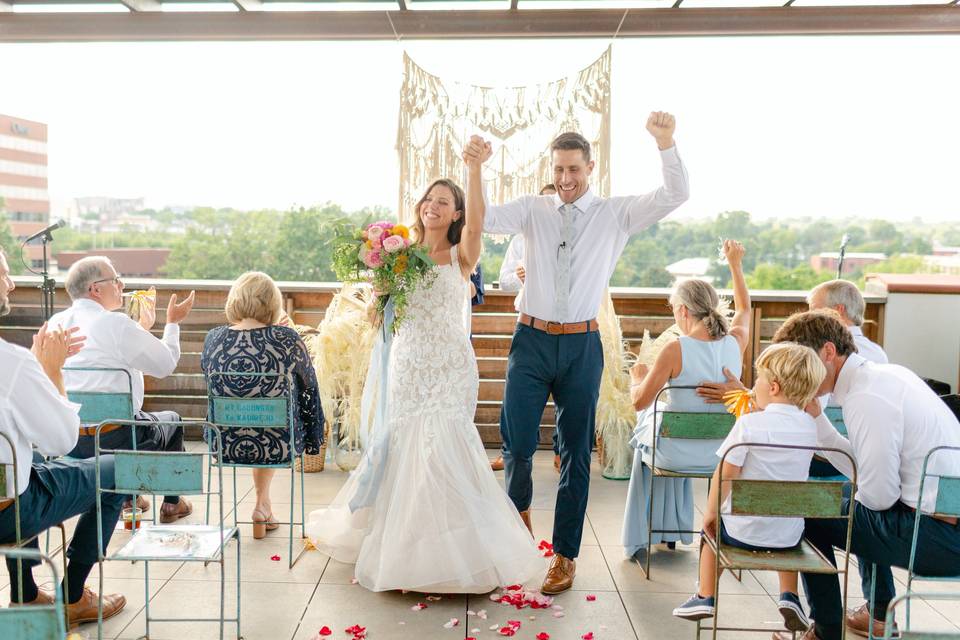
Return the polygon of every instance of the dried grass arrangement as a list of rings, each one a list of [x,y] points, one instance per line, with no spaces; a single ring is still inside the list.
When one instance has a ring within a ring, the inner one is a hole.
[[[604,367],[601,379],[597,409],[596,422],[597,437],[603,468],[603,476],[610,479],[628,479],[632,468],[633,449],[628,445],[637,419],[631,402],[629,369],[631,364],[623,338],[621,326],[610,295],[606,292],[598,317],[599,328],[604,358]]]
[[[376,331],[367,318],[367,304],[372,294],[370,288],[347,284],[333,298],[319,327],[320,334],[313,337],[314,363],[317,374],[323,411],[331,425],[336,425],[339,449],[359,451],[364,438],[361,434],[361,411],[363,388]]]

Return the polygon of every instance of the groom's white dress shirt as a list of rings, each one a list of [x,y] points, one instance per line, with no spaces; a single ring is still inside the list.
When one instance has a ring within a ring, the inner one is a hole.
[[[525,279],[519,311],[542,320],[565,323],[585,321],[597,317],[602,297],[628,238],[661,219],[687,200],[689,193],[688,176],[675,147],[660,151],[663,165],[663,185],[654,191],[640,196],[601,198],[589,190],[565,209],[558,195],[526,196],[502,205],[486,205],[484,232],[502,234],[523,234]]]
[[[60,326],[64,328],[79,327],[79,334],[87,337],[84,348],[66,361],[65,367],[125,369],[131,374],[133,407],[135,414],[142,409],[144,394],[144,374],[159,378],[167,377],[174,372],[180,357],[180,325],[169,323],[165,325],[162,339],[157,338],[124,313],[108,312],[96,301],[85,298],[74,301],[71,307],[52,316],[49,322],[51,326]],[[65,387],[71,391],[123,392],[128,390],[127,377],[121,373],[64,371]]]

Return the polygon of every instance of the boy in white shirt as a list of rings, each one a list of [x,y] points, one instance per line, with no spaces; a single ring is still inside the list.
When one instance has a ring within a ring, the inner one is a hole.
[[[803,537],[804,523],[803,518],[789,518],[717,515],[718,491],[723,491],[725,512],[730,506],[730,481],[736,479],[787,481],[805,481],[817,441],[816,423],[803,409],[813,398],[826,374],[826,369],[814,351],[807,347],[785,342],[768,347],[756,360],[757,379],[753,391],[759,411],[741,416],[716,454],[721,457],[730,450],[722,464],[723,488],[719,481],[721,467],[715,472],[703,520],[704,533],[726,545],[753,551],[779,550],[796,547]],[[699,572],[699,591],[673,612],[674,616],[695,620],[712,617],[715,611],[715,556],[709,545],[702,545]],[[780,572],[779,610],[789,631],[804,631],[810,626],[798,596],[798,574],[791,572]],[[731,448],[740,443],[752,443],[812,447],[808,450],[743,447]]]

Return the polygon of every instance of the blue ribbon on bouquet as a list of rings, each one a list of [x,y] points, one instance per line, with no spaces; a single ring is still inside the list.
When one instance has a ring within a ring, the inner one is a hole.
[[[390,436],[388,425],[389,420],[387,399],[388,391],[390,355],[393,337],[393,333],[390,328],[395,316],[394,302],[389,298],[385,306],[379,335],[372,349],[367,378],[363,393],[361,426],[370,424],[371,437],[366,451],[356,471],[359,475],[357,488],[355,493],[348,503],[351,512],[370,506],[375,502],[383,477],[389,452]],[[372,425],[368,419],[370,410],[374,411]]]

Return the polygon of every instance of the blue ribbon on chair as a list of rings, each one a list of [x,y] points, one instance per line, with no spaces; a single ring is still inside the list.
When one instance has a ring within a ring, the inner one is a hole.
[[[391,298],[386,304],[378,338],[373,347],[366,383],[364,387],[362,403],[361,433],[368,424],[371,435],[368,447],[356,471],[358,478],[357,490],[349,502],[351,512],[370,506],[376,499],[386,466],[390,442],[388,406],[387,400],[390,356],[393,334],[390,328],[394,319],[394,304]],[[373,412],[372,424],[369,418],[371,408]]]

